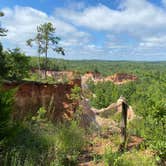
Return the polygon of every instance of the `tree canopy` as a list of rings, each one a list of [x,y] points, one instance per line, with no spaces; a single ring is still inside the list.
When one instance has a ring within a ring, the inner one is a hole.
[[[27,40],[27,45],[28,45],[32,47],[32,43],[34,42],[36,43],[38,48],[39,62],[39,70],[40,68],[40,55],[43,54],[45,55],[45,78],[47,78],[46,74],[48,59],[48,50],[51,49],[54,51],[63,55],[65,55],[64,49],[62,47],[58,46],[60,39],[61,41],[60,37],[56,36],[55,33],[56,28],[55,28],[51,22],[47,22],[49,23],[45,23],[37,27],[37,32],[36,36],[32,39]]]

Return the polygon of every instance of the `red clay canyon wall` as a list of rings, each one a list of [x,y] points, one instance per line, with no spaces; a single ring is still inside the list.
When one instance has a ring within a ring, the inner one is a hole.
[[[51,120],[55,121],[64,119],[65,118],[70,118],[76,109],[77,104],[70,100],[69,97],[71,93],[71,89],[76,85],[81,86],[81,81],[79,80],[74,80],[67,84],[57,84],[55,85],[51,84],[47,84],[35,82],[24,82],[20,83],[16,82],[7,82],[3,85],[5,89],[17,88],[17,91],[15,96],[15,100],[13,108],[13,115],[14,119],[19,119],[21,120],[25,118],[30,117],[36,114],[36,113],[40,107],[45,107],[47,110],[47,117]]]
[[[138,77],[130,74],[124,73],[117,73],[111,76],[106,77],[105,80],[106,81],[111,81],[116,84],[123,84],[131,81],[135,81],[138,80]]]
[[[115,73],[114,75],[106,76],[108,77],[103,77],[98,73],[89,72],[85,74],[82,77],[82,84],[87,84],[85,83],[89,80],[91,80],[95,83],[106,81],[110,81],[113,82],[113,83],[118,85],[127,83],[128,82],[134,81],[138,80],[138,77],[137,76],[125,73]]]

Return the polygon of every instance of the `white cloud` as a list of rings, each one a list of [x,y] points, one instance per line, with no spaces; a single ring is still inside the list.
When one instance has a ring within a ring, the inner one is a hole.
[[[112,9],[108,7],[101,4],[97,6],[88,7],[86,8],[82,11],[77,11],[69,9],[58,9],[55,11],[55,15],[66,19],[69,20],[76,25],[83,26],[90,28],[94,30],[104,31],[118,33],[129,33],[135,36],[140,37],[144,36],[145,35],[150,35],[157,32],[157,31],[164,32],[165,34],[166,24],[165,17],[166,19],[166,14],[165,10],[154,5],[148,1],[146,0],[122,0],[118,8],[119,10]]]
[[[61,43],[64,47],[67,46],[67,47],[75,45],[75,46],[88,43],[90,39],[90,35],[86,32],[81,31],[76,28],[73,26],[63,21],[52,16],[50,16],[43,12],[32,8],[30,7],[26,7],[16,6],[13,8],[5,8],[1,10],[5,13],[5,15],[2,19],[2,23],[3,27],[7,28],[8,30],[7,36],[3,39],[3,41],[8,43],[7,48],[10,47],[21,47],[22,49],[30,54],[35,53],[34,49],[31,49],[26,46],[26,40],[35,36],[37,26],[46,22],[52,22],[56,28],[56,33],[58,37],[59,35],[62,39]]]
[[[164,47],[166,47],[166,36],[154,36],[146,38],[145,38],[140,42],[140,46],[145,47],[161,47],[159,48]]]

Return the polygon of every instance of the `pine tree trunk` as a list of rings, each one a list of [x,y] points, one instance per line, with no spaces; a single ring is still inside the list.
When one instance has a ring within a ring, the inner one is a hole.
[[[46,47],[45,54],[45,78],[47,81],[47,63],[48,49],[48,40],[46,40],[46,44],[45,49]]]
[[[41,72],[40,65],[40,53],[38,53],[38,63],[39,75],[39,82],[40,80],[40,76]]]

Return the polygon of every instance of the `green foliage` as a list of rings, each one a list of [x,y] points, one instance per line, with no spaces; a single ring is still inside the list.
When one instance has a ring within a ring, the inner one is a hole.
[[[135,151],[127,152],[123,154],[117,153],[119,152],[112,152],[112,151],[109,147],[105,152],[103,156],[103,159],[106,166],[136,166],[155,166],[157,165],[154,159],[150,156],[143,154],[142,153],[138,151],[138,152]]]
[[[29,69],[29,58],[24,55],[26,54],[21,53],[19,48],[15,48],[17,49],[9,50],[10,51],[6,52],[7,56],[6,54],[6,59],[8,71],[7,78],[13,80],[13,79],[16,80],[20,80],[26,77],[28,77]]]
[[[94,95],[96,96],[91,99],[92,105],[98,108],[105,107],[114,102],[116,102],[120,95],[126,96],[128,102],[133,108],[135,112],[140,118],[133,120],[128,126],[128,130],[129,134],[133,134],[145,138],[146,145],[156,151],[156,155],[158,155],[161,159],[165,159],[166,153],[166,146],[165,142],[166,138],[166,107],[165,103],[166,95],[165,93],[166,89],[166,83],[165,85],[166,77],[166,73],[161,71],[159,72],[157,67],[155,72],[151,69],[150,71],[143,71],[142,74],[137,82],[128,83],[123,85],[117,86],[110,83],[105,83],[91,84],[89,87]],[[118,119],[116,116],[112,116],[113,119]]]
[[[101,108],[107,107],[111,103],[116,102],[116,101],[118,97],[118,87],[111,82],[104,82],[102,83],[97,83],[97,85],[96,86],[90,85],[90,86],[92,89],[93,87],[92,92],[97,96],[92,98],[92,104],[94,107]],[[92,84],[91,82],[90,84]]]
[[[5,154],[3,165],[6,166],[10,165],[15,166],[31,166],[35,165],[35,164],[32,159],[31,159],[27,156],[24,157],[24,161],[20,156],[24,156],[22,155],[22,151],[20,151],[17,149],[13,149],[15,148],[11,149],[11,151],[6,153],[6,156]]]
[[[134,120],[129,122],[128,125],[128,134],[131,135],[135,135],[140,136],[140,137],[145,135],[145,126],[146,128],[145,124],[145,120],[142,118],[138,118],[134,119]]]
[[[147,120],[145,131],[146,132],[144,136],[148,141],[147,142],[147,143],[149,146],[150,147],[156,151],[157,151],[157,155],[162,159],[166,159],[166,144],[165,140],[166,140],[165,128],[166,122],[162,123],[164,122],[157,121],[159,120],[153,118],[149,116],[146,120]]]
[[[144,166],[155,166],[157,165],[155,161],[152,157],[149,157],[144,154],[142,154],[138,152],[131,152],[124,154],[117,159],[116,164],[118,166],[141,166],[139,165]]]
[[[123,85],[119,86],[118,87],[118,95],[121,96],[125,96],[125,98],[126,98],[128,103],[132,103],[131,102],[133,96],[132,95],[136,93],[136,87],[137,83],[135,82],[130,82]]]
[[[4,139],[7,139],[9,135],[10,137],[12,127],[11,120],[11,115],[13,100],[14,90],[11,90],[5,91],[0,88],[0,141]]]
[[[111,103],[116,102],[118,98],[122,95],[127,98],[128,103],[132,106],[134,111],[139,117],[139,118],[132,121],[128,124],[128,134],[140,136],[144,138],[146,147],[153,149],[158,160],[164,160],[166,155],[166,146],[165,142],[166,138],[165,128],[166,122],[166,109],[165,105],[166,93],[166,81],[165,62],[146,63],[142,62],[128,62],[84,61],[75,61],[57,60],[50,58],[48,61],[48,68],[53,69],[58,68],[58,70],[76,70],[82,73],[95,69],[106,76],[116,72],[131,73],[136,75],[139,77],[139,81],[118,86],[109,82],[94,84],[90,83],[89,87],[92,93],[96,96],[91,99],[92,105],[98,108],[106,107]],[[74,165],[75,163],[84,141],[84,133],[78,126],[76,122],[62,124],[55,126],[45,118],[45,112],[42,107],[38,112],[37,116],[30,122],[25,122],[15,131],[19,131],[13,141],[11,140],[10,145],[6,146],[6,161],[16,161],[26,163],[30,165],[42,165],[43,163],[46,165]],[[121,155],[110,150],[109,150],[105,153],[104,158],[105,164],[130,165],[155,165],[155,162],[150,158],[141,154],[140,152],[123,153],[125,154]],[[5,52],[2,51],[2,47],[0,47],[1,52],[0,57],[0,67],[8,67],[8,65],[5,66],[6,61],[4,61],[6,58]],[[76,100],[80,98],[80,89],[76,87],[73,90],[71,99]],[[119,144],[118,135],[112,137],[112,141],[118,146]],[[37,58],[31,58],[31,67],[35,67],[36,65]],[[41,68],[45,66],[43,59],[41,57]],[[6,69],[2,68],[4,70],[0,70],[0,73],[5,73]],[[120,117],[116,116],[112,118],[118,119]]]
[[[94,83],[90,82],[89,85],[90,90],[95,94],[95,97],[92,98],[92,105],[97,108],[102,108],[107,107],[111,103],[116,102],[119,97],[121,96],[125,96],[125,97],[129,103],[132,98],[132,95],[135,93],[136,89],[136,83],[133,83],[133,82],[122,85],[116,85],[109,81],[105,82],[100,82],[95,85]]]
[[[32,120],[39,121],[45,119],[46,111],[44,107],[41,107],[37,112],[37,116],[34,116],[33,115]]]
[[[18,48],[11,50],[5,51],[4,53],[2,46],[0,45],[0,77],[7,79],[14,80],[20,80],[24,78],[24,77],[28,77],[30,67],[29,64],[29,58],[25,56],[25,54],[20,52],[20,49]]]
[[[139,78],[144,77],[145,80],[146,78],[146,81],[150,80],[151,75],[150,77],[149,73],[153,73],[156,72],[156,80],[158,76],[161,76],[160,72],[161,73],[165,72],[165,68],[166,62],[143,62],[117,61],[108,61],[88,60],[68,60],[60,59],[48,58],[48,64],[47,62],[48,68],[48,69],[52,70],[56,68],[57,68],[60,70],[69,70],[76,71],[82,74],[83,74],[89,71],[95,71],[97,68],[97,72],[101,73],[101,75],[106,76],[111,75],[115,73],[124,73],[133,74],[139,77]],[[32,57],[32,67],[38,67],[37,64],[37,59],[36,57]],[[44,62],[43,65],[41,64],[41,68],[43,67],[44,69]],[[41,59],[41,63],[42,63],[42,57]]]
[[[119,134],[120,133],[116,133],[112,135],[114,136],[111,137],[111,142],[113,142],[113,143],[116,147],[120,147],[118,146],[120,145],[122,141],[121,142],[121,138]]]
[[[61,59],[49,58],[47,60],[47,69],[52,70],[58,71],[65,70],[67,69],[67,65],[68,65],[65,60]],[[38,64],[38,58],[36,57],[31,57],[30,60],[30,64],[31,68],[37,68],[39,67]],[[44,67],[45,64],[44,61],[45,63],[45,59],[44,57],[40,57],[40,67],[42,69],[44,69],[45,65]]]
[[[30,165],[34,166],[39,165],[39,166],[46,165],[55,165],[59,166],[62,165],[75,165],[77,161],[78,156],[81,150],[85,144],[84,138],[84,130],[79,127],[75,121],[68,122],[60,124],[56,124],[56,126],[47,120],[45,116],[46,112],[44,108],[40,108],[38,111],[37,116],[32,118],[32,121],[26,121],[23,123],[18,124],[16,128],[17,132],[15,135],[6,146],[2,161],[2,165],[15,165],[26,166]]]
[[[3,47],[1,43],[0,44],[0,78],[4,78],[7,74],[8,70],[7,65],[6,56],[3,51]]]
[[[43,133],[42,133],[45,127],[42,127],[38,124],[33,124],[24,123],[26,124],[21,124],[16,127],[17,131],[16,135],[13,138],[7,146],[5,154],[5,158],[4,162],[9,163],[6,165],[12,165],[12,160],[15,160],[21,163],[25,163],[27,160],[30,161],[31,164],[36,165],[38,162],[40,166],[42,162],[44,163],[48,163],[49,161],[47,160],[49,151],[48,151],[50,144],[50,143],[44,135]]]
[[[73,162],[77,162],[76,161],[81,149],[82,149],[85,144],[84,138],[85,140],[84,134],[84,130],[79,127],[76,121],[73,121],[69,124],[61,124],[58,129],[55,140],[56,144],[58,158],[61,160],[62,166],[63,164],[65,165],[66,160],[69,160]]]
[[[45,74],[45,78],[47,78],[46,71],[48,68],[47,63],[48,65],[48,51],[50,48],[54,51],[63,55],[65,55],[64,50],[62,47],[57,46],[60,40],[60,38],[56,36],[55,35],[55,29],[52,23],[51,22],[45,23],[37,27],[37,34],[34,39],[31,39],[27,40],[27,45],[31,47],[32,47],[32,43],[35,42],[37,45],[38,49],[38,53],[39,57],[38,61],[39,71],[41,66],[40,61],[40,55],[44,54],[45,56],[44,64]]]
[[[40,66],[42,65],[40,64],[41,62],[40,63],[41,59],[40,61],[41,57],[40,58],[42,51],[42,34],[38,31],[36,36],[35,37],[35,38],[27,40],[27,45],[31,47],[32,47],[32,43],[35,42],[35,44],[36,44],[38,48],[37,47],[38,57],[38,66],[39,72],[41,67]],[[40,79],[40,76],[39,77]]]
[[[111,166],[116,166],[115,163],[120,154],[116,152],[112,152],[112,149],[111,148],[107,148],[105,151],[104,155],[103,156],[104,163],[106,166],[113,165]]]
[[[73,89],[72,87],[70,98],[71,100],[76,101],[80,100],[81,96],[81,88],[80,87],[76,85],[76,87],[75,85]]]

